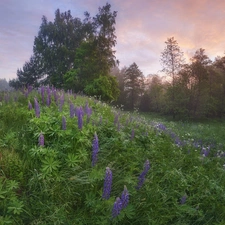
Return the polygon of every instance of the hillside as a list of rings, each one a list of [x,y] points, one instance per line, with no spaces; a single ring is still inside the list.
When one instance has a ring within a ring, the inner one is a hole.
[[[218,146],[194,145],[191,141],[181,142],[179,138],[173,131],[168,129],[161,123],[153,121],[134,113],[127,113],[93,98],[59,90],[45,86],[33,91],[31,87],[26,90],[0,94],[0,224],[76,224],[80,225],[87,224],[155,224],[159,225],[172,224],[225,224],[225,198],[224,189],[225,183],[224,154]]]

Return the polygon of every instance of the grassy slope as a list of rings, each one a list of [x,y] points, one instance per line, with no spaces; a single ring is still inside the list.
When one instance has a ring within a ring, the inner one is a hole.
[[[35,90],[29,94],[27,98],[20,93],[16,103],[13,98],[7,103],[3,100],[0,109],[0,164],[0,186],[0,224],[67,224],[208,224],[223,224],[225,216],[225,195],[223,188],[225,184],[224,157],[215,157],[215,153],[224,147],[223,132],[218,132],[219,126],[213,130],[211,125],[206,129],[203,125],[186,123],[181,124],[164,121],[168,128],[164,130],[156,128],[157,123],[152,123],[154,119],[147,119],[134,114],[124,113],[112,108],[105,104],[89,98],[65,94],[65,102],[60,112],[59,103],[55,104],[53,95],[50,107],[46,107],[46,100],[42,103],[42,98]],[[170,138],[170,134],[166,131],[170,128],[184,140],[204,139],[204,144],[209,145],[209,137],[222,145],[214,145],[208,157],[203,157],[201,153],[201,147],[194,147],[192,141],[188,141],[185,145],[179,146]],[[92,111],[91,119],[87,123],[87,114],[83,118],[83,129],[78,129],[78,117],[70,118],[70,102],[77,106],[82,106],[84,110],[87,102]],[[129,203],[116,218],[112,218],[113,205],[117,196],[121,196],[125,184],[129,193]],[[113,174],[113,180],[111,194],[108,200],[102,199],[103,186],[106,166],[110,168]],[[98,136],[100,149],[97,163],[93,168],[91,164],[92,158],[92,143],[95,132]],[[147,158],[150,162],[151,167],[146,176],[143,186],[137,191],[138,178],[143,170],[143,166]],[[27,106],[29,99],[33,106],[35,95],[39,100],[41,111],[41,117],[36,119],[34,110],[29,111]],[[45,147],[38,147],[38,139],[41,132],[45,138]],[[67,130],[62,130],[62,116],[66,116]],[[185,204],[180,204],[181,196],[188,196]],[[130,139],[133,131],[134,137]],[[58,93],[62,97],[62,92]]]

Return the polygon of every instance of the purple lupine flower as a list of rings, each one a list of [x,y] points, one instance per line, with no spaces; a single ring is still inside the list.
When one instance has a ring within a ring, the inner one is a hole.
[[[70,118],[73,118],[75,114],[75,108],[73,103],[70,103]]]
[[[185,204],[187,197],[186,195],[185,195],[181,197],[180,202],[181,205]]]
[[[46,103],[48,107],[50,106],[51,102],[51,91],[49,85],[47,88],[47,94]]]
[[[210,146],[206,147],[208,148],[202,147],[201,154],[205,157],[207,157],[209,155],[210,151]]]
[[[122,204],[122,209],[126,207],[128,205],[129,201],[129,194],[126,186],[124,184],[124,189],[121,195],[121,199],[120,197]]]
[[[39,146],[44,147],[44,135],[41,133],[39,137]]]
[[[97,134],[95,132],[94,139],[92,145],[92,166],[96,166],[95,165],[97,162],[97,156],[99,151],[99,147],[98,138]]]
[[[117,197],[112,210],[112,217],[114,218],[119,215],[121,210],[122,210],[122,203],[120,198],[118,197]]]
[[[106,170],[104,182],[103,193],[102,198],[107,200],[108,198],[109,200],[111,190],[112,182],[112,172],[109,167],[106,167]]]
[[[34,98],[34,102],[35,114],[38,119],[40,116],[40,109],[39,104],[36,98]]]
[[[31,110],[32,110],[32,103],[31,105],[30,100],[28,104],[28,109]]]
[[[62,116],[62,130],[66,130],[66,120],[65,116]]]
[[[144,165],[144,169],[140,175],[139,176],[138,181],[139,179],[137,187],[135,187],[139,190],[142,186],[145,180],[145,177],[150,168],[150,164],[149,160],[146,160],[145,164]]]
[[[77,114],[78,120],[78,127],[81,131],[83,124],[83,112],[81,107],[77,110],[78,116]]]

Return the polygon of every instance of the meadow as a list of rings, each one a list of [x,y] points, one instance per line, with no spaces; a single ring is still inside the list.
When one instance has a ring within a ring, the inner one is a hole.
[[[225,122],[174,122],[158,117],[136,113],[129,113],[93,98],[59,90],[51,87],[41,87],[36,91],[30,87],[26,90],[4,93],[0,93],[0,224],[29,224],[36,225],[59,224],[76,225],[93,224],[103,225],[112,224],[134,224],[165,225],[169,224],[186,225],[225,225],[225,139],[224,135]]]

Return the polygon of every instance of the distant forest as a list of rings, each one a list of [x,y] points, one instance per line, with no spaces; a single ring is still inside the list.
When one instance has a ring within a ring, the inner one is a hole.
[[[57,88],[79,92],[92,96],[97,96],[103,100],[118,105],[126,110],[138,110],[146,112],[155,112],[173,116],[173,118],[180,118],[184,119],[193,118],[223,118],[225,115],[225,56],[217,58],[212,62],[202,48],[196,50],[189,63],[185,63],[183,53],[174,37],[169,37],[165,42],[165,48],[161,54],[160,59],[162,70],[165,74],[167,78],[162,77],[156,74],[149,75],[145,77],[135,62],[119,70],[119,62],[116,58],[114,48],[116,44],[116,31],[115,27],[117,12],[111,10],[111,5],[107,3],[105,6],[99,8],[98,13],[92,18],[88,12],[84,12],[84,19],[74,18],[69,11],[61,13],[58,8],[55,13],[55,18],[53,22],[47,20],[47,16],[43,16],[38,35],[34,37],[33,53],[28,61],[24,63],[23,68],[17,70],[17,78],[9,81],[10,86],[16,89],[22,88],[26,88],[30,85],[37,87],[41,85],[51,85]]]
[[[0,91],[8,91],[12,89],[9,85],[9,84],[6,79],[0,79]]]

